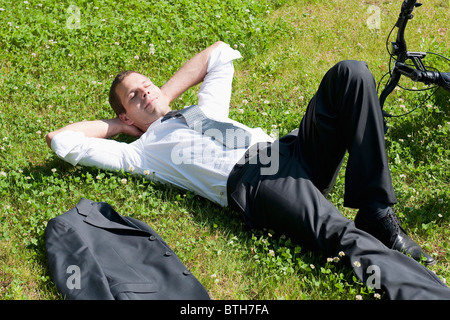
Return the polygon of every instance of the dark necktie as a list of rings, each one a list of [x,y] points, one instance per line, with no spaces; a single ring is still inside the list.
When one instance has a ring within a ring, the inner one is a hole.
[[[171,118],[183,117],[190,128],[196,131],[209,136],[220,142],[227,147],[232,149],[241,148],[248,148],[250,143],[251,136],[248,131],[231,123],[214,120],[206,116],[203,112],[197,105],[192,105],[194,106],[187,107],[181,110],[172,110],[163,117],[162,122]]]

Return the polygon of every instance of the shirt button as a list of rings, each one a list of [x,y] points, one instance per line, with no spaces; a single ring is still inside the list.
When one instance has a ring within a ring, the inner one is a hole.
[[[156,240],[156,236],[152,235],[149,237],[150,242],[151,241],[152,241]]]
[[[168,251],[167,252],[166,251],[164,255],[167,256],[171,256],[172,254],[172,252]]]
[[[186,276],[191,274],[189,270],[185,269],[187,270],[183,271],[183,274],[186,275]]]

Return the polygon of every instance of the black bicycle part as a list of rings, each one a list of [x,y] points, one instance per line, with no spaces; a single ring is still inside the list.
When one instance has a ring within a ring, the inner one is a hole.
[[[413,18],[412,12],[414,7],[418,7],[422,5],[421,3],[417,3],[417,0],[405,0],[402,5],[400,14],[395,25],[398,29],[396,41],[392,43],[393,55],[397,56],[396,62],[404,63],[409,56],[408,55],[406,42],[404,36],[404,34],[408,21]],[[401,74],[398,70],[394,67],[391,73],[390,79],[386,85],[380,96],[380,103],[382,110],[385,101],[387,97],[395,88],[400,80]],[[383,109],[383,114],[387,115],[384,110]],[[417,61],[417,58],[414,54],[414,57]]]
[[[383,108],[384,103],[388,95],[398,86],[399,81],[402,75],[407,77],[417,82],[421,82],[427,85],[433,84],[437,87],[441,87],[450,92],[450,73],[446,72],[433,71],[427,70],[422,60],[428,53],[433,54],[432,52],[408,52],[406,42],[404,36],[407,23],[413,18],[412,12],[414,8],[423,5],[415,0],[405,0],[402,4],[400,14],[394,26],[388,36],[387,42],[395,28],[398,27],[396,41],[391,43],[392,51],[391,53],[386,42],[387,49],[390,56],[390,60],[395,59],[394,66],[391,71],[391,60],[389,63],[389,73],[385,74],[380,81],[387,75],[391,75],[389,79],[380,95],[379,100],[384,119],[385,127],[385,132],[387,132],[387,123],[386,118],[394,116],[386,112]],[[422,105],[436,92],[437,88],[420,104]],[[411,60],[413,64],[414,68],[410,65],[406,64],[406,60]],[[438,54],[436,54],[446,59],[450,61],[449,59]],[[411,111],[403,115],[411,113]],[[421,90],[413,90],[416,91],[423,91]],[[416,110],[419,106],[413,109]]]

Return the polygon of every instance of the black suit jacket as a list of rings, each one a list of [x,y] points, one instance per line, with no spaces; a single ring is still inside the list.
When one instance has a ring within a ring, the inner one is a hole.
[[[201,284],[190,272],[158,234],[149,226],[141,221],[120,215],[107,203],[81,199],[75,208],[49,221],[45,231],[46,248],[50,272],[58,290],[68,299],[100,299],[105,300],[114,299],[118,300],[133,299],[209,299],[209,295]]]

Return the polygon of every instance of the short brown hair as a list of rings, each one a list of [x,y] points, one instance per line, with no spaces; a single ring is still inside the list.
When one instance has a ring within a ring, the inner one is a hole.
[[[126,70],[128,71],[123,71],[118,74],[117,75],[113,81],[110,88],[109,95],[109,102],[112,108],[115,112],[118,115],[126,113],[126,111],[116,91],[117,86],[129,75],[133,73],[139,73],[131,70]]]

